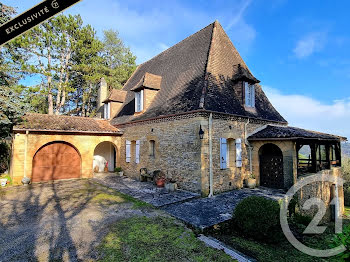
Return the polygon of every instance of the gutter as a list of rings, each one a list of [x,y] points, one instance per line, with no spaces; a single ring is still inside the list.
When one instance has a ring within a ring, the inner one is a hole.
[[[212,113],[210,113],[208,123],[209,121],[209,134],[208,132],[209,138],[209,186],[210,192],[208,197],[210,198],[211,197],[214,195],[213,190],[213,167],[212,150]]]
[[[244,132],[245,140],[245,144],[248,148],[249,156],[249,171],[251,176],[252,173],[252,147],[248,140],[247,133],[247,125],[248,125],[250,121],[249,117],[247,121],[244,125]]]

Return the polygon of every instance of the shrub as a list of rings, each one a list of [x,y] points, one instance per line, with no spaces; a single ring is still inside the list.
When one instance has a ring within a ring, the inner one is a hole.
[[[344,183],[343,187],[344,191],[344,205],[346,206],[350,206],[350,183],[348,182],[349,183]]]
[[[234,210],[233,219],[235,225],[239,230],[240,232],[249,237],[254,238],[258,240],[263,240],[267,242],[274,242],[278,240],[281,235],[279,215],[280,209],[278,202],[274,200],[256,196],[251,196],[241,201]]]
[[[347,225],[343,230],[343,232],[341,233],[336,235],[333,240],[331,246],[332,249],[341,245],[344,245],[346,249],[343,253],[339,254],[338,256],[340,259],[340,261],[349,261],[350,255],[350,225]]]
[[[123,171],[121,167],[116,167],[115,170],[115,172],[122,172]]]
[[[7,169],[8,170],[9,165],[10,151],[10,147],[6,143],[0,142],[0,173],[4,173]]]

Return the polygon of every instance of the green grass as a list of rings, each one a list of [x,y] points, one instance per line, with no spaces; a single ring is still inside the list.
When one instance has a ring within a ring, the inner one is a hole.
[[[79,188],[72,191],[69,195],[64,198],[67,200],[71,200],[78,199],[84,197],[91,197],[90,202],[99,204],[105,206],[118,204],[125,203],[129,203],[127,202],[133,203],[133,209],[144,208],[153,208],[153,206],[149,204],[142,201],[136,199],[128,195],[119,192],[115,190],[98,183],[90,181],[88,181],[83,188]]]
[[[312,257],[299,251],[290,244],[284,236],[278,243],[270,244],[259,241],[242,236],[230,223],[226,223],[207,233],[213,236],[239,251],[261,262],[271,262],[275,261],[282,262],[296,261],[301,262],[327,261],[336,262],[340,259],[336,257],[326,258],[322,258]],[[334,237],[334,223],[329,223],[325,232],[320,235],[304,235],[301,242],[310,247],[317,249],[328,249]],[[345,210],[345,216],[347,215],[349,219],[344,219],[343,222],[344,226],[349,225],[350,223],[350,209],[348,206]],[[303,232],[306,226],[298,224],[295,230],[300,233]]]
[[[141,217],[135,217],[118,222],[112,226],[110,232],[104,239],[98,248],[101,256],[101,261],[126,261],[135,262],[139,261],[146,262],[157,262],[168,261],[181,262],[185,261],[194,262],[218,261],[221,262],[234,260],[222,251],[213,249],[206,246],[196,238],[193,232],[187,229],[182,225],[178,223],[173,218],[157,217],[153,218]]]

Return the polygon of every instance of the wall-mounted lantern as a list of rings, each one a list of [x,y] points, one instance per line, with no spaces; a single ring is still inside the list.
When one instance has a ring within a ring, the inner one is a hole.
[[[203,139],[204,135],[204,131],[202,129],[201,124],[200,126],[199,135],[200,139]]]

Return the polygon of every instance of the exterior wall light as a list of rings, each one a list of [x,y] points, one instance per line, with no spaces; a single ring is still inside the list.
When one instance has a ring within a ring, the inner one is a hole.
[[[200,139],[203,139],[204,135],[204,131],[202,129],[201,124],[200,126],[199,135]]]

